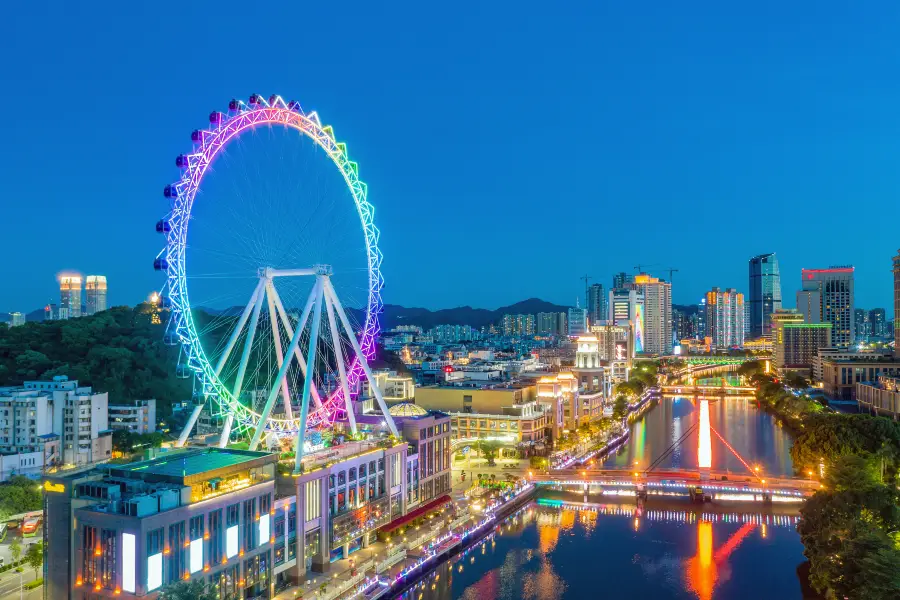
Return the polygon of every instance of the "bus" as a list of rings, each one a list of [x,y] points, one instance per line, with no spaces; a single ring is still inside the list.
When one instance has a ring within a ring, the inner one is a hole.
[[[37,531],[40,526],[42,521],[42,517],[32,517],[25,520],[22,526],[22,537],[33,537],[37,535]]]

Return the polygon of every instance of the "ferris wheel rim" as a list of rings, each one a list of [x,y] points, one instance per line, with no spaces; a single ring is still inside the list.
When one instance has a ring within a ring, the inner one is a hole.
[[[297,102],[286,103],[280,96],[273,96],[267,101],[258,95],[252,95],[249,104],[236,100],[231,101],[228,112],[213,112],[210,116],[211,128],[192,132],[193,152],[179,156],[175,163],[182,169],[182,177],[176,182],[165,187],[165,194],[172,202],[172,208],[167,217],[166,244],[156,260],[164,256],[166,263],[168,296],[171,306],[169,332],[176,336],[186,357],[185,366],[198,377],[203,396],[217,403],[221,412],[229,411],[234,415],[235,428],[239,433],[257,427],[262,415],[241,403],[217,374],[202,345],[192,316],[187,283],[186,255],[188,228],[194,201],[209,167],[231,140],[239,138],[241,134],[262,125],[281,125],[309,138],[325,152],[340,172],[352,196],[359,216],[366,247],[368,278],[368,298],[359,343],[366,360],[374,357],[375,339],[379,330],[378,315],[382,307],[381,291],[383,280],[380,269],[383,258],[378,246],[379,232],[374,223],[374,206],[367,200],[367,185],[358,178],[358,164],[350,160],[345,143],[337,142],[332,127],[322,125],[316,111],[305,113]],[[337,413],[344,411],[342,390],[337,389],[324,399],[321,408],[309,413],[306,425],[307,429],[335,419]],[[277,436],[296,434],[300,426],[299,418],[268,418],[264,424],[266,432]],[[355,356],[346,369],[351,385],[355,386],[363,375],[362,357]]]

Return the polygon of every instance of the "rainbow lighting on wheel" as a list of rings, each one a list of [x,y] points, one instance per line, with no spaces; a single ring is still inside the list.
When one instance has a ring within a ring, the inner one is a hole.
[[[384,418],[384,434],[399,435],[367,363],[374,355],[383,282],[374,213],[356,162],[350,161],[346,144],[337,141],[332,127],[322,125],[317,113],[304,111],[298,102],[252,95],[247,102],[232,99],[226,111],[211,112],[208,127],[191,133],[192,148],[174,160],[181,177],[163,188],[170,210],[155,226],[166,241],[153,266],[167,276],[160,295],[162,308],[170,310],[165,342],[181,349],[177,376],[194,379],[194,408],[177,444],[183,446],[198,422],[203,406],[208,406],[222,448],[235,438],[247,439],[250,449],[295,450],[295,472],[301,472],[304,453],[320,448],[339,422],[347,432],[358,433],[353,405],[365,379]]]

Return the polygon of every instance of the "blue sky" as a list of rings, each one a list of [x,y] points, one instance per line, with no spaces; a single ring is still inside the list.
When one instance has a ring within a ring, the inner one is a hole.
[[[54,275],[65,269],[108,275],[112,304],[135,303],[161,283],[150,264],[161,243],[152,226],[167,208],[160,189],[178,176],[173,157],[189,148],[189,133],[234,97],[278,93],[317,110],[348,145],[369,188],[383,242],[386,302],[435,308],[466,304],[491,308],[533,296],[572,304],[586,273],[607,285],[613,273],[641,263],[678,268],[673,293],[677,303],[696,302],[710,286],[747,288],[747,258],[771,250],[780,256],[786,304],[792,305],[802,267],[855,264],[858,307],[889,306],[891,295],[890,259],[900,246],[896,225],[900,151],[900,4],[893,2],[758,2],[741,7],[721,2],[448,3],[288,2],[271,5],[224,0],[217,2],[16,2],[5,8],[0,38],[6,117],[0,147],[4,260],[0,288],[0,310],[32,310],[56,295]]]

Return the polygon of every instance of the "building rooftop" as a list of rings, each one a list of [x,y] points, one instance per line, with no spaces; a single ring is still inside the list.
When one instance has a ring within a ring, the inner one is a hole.
[[[187,484],[198,478],[202,479],[217,475],[224,474],[237,468],[243,469],[260,466],[266,463],[276,462],[277,456],[273,453],[244,450],[212,448],[189,449],[169,452],[150,460],[120,465],[108,465],[109,473],[116,476],[144,478],[148,476],[162,480],[183,482]]]
[[[424,416],[428,415],[428,410],[409,402],[403,402],[394,405],[389,408],[389,414],[393,417],[405,417]]]

